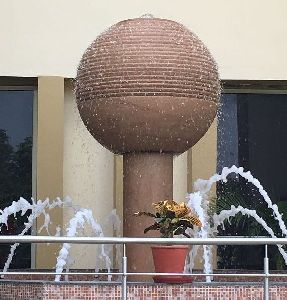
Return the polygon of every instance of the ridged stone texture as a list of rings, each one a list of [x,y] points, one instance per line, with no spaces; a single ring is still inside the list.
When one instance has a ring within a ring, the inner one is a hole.
[[[195,144],[206,132],[216,114],[218,100],[220,92],[220,86],[216,63],[203,43],[190,31],[180,24],[169,20],[154,18],[138,18],[119,22],[100,35],[88,48],[85,52],[78,68],[76,84],[76,94],[78,106],[82,119],[90,132],[102,145],[116,153],[139,152],[168,152],[179,153],[183,152]]]

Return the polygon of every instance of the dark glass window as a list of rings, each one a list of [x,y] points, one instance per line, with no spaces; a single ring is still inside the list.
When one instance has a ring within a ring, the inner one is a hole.
[[[218,172],[225,166],[229,167],[233,165],[242,166],[246,170],[250,170],[254,177],[258,179],[268,193],[273,202],[277,204],[287,225],[287,186],[286,182],[287,160],[287,95],[279,94],[224,94],[221,99],[222,103],[218,126]],[[274,219],[270,210],[257,190],[243,179],[232,176],[228,182],[218,184],[217,191],[219,202],[218,210],[231,204],[244,206],[251,209],[256,209],[257,213],[268,223],[278,237],[282,236],[278,223]],[[229,247],[219,247],[219,267],[226,268],[239,268],[262,269],[264,251],[263,247]],[[222,235],[266,236],[267,232],[251,218],[241,216],[233,219],[230,226],[226,221],[226,230],[219,230]],[[286,268],[284,262],[276,247],[270,247],[271,268],[276,269]]]
[[[33,125],[33,105],[34,91],[26,90],[0,90],[0,210],[8,206],[14,201],[18,201],[19,197],[23,197],[28,200],[32,198],[32,147]],[[11,268],[26,268],[31,266],[31,249],[29,243],[18,247],[14,256]],[[12,215],[8,221],[8,228],[3,224],[1,228],[1,234],[20,234],[24,227],[24,223],[27,219],[27,215],[22,216],[18,213],[15,219]],[[0,245],[0,268],[4,265],[10,250],[10,245]]]

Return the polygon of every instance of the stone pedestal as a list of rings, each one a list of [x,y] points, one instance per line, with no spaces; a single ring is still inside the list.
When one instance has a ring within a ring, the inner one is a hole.
[[[127,237],[154,237],[159,236],[159,232],[150,232],[146,234],[143,233],[144,229],[153,223],[153,219],[148,217],[137,217],[133,214],[138,211],[152,211],[152,203],[173,198],[173,154],[147,153],[136,153],[134,154],[124,154],[124,193],[123,214],[124,218],[123,223],[123,235]],[[153,272],[153,263],[150,245],[129,245],[127,249],[129,272]],[[133,276],[128,279],[135,281],[147,279],[143,277]]]

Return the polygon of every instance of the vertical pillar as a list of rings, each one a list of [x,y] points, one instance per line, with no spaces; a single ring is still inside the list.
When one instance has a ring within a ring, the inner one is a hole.
[[[121,155],[114,155],[114,208],[116,208],[117,214],[122,222],[123,218],[123,156]],[[123,232],[121,227],[121,229],[121,236]]]
[[[60,77],[38,77],[38,83],[37,124],[36,144],[37,142],[36,157],[36,179],[37,177],[36,191],[37,199],[45,200],[48,196],[51,200],[63,196],[63,137],[64,115],[64,78]],[[36,248],[36,268],[50,268],[55,266],[56,260],[56,254],[59,248],[59,245],[52,245],[38,244]],[[52,219],[51,234],[55,234],[55,227],[58,225],[62,226],[62,209],[55,209],[49,212]],[[39,229],[43,223],[43,218],[37,219],[37,229]],[[44,231],[40,234],[46,234]]]
[[[189,149],[187,152],[187,192],[190,193],[191,193],[193,189],[192,174],[192,149]]]
[[[190,158],[190,162],[192,159],[192,167],[191,171],[192,177],[192,182],[196,181],[198,178],[207,179],[211,176],[216,173],[217,165],[217,119],[215,119],[208,130],[206,134],[202,137],[198,143],[193,146],[191,150],[192,158]],[[216,188],[215,184],[212,188],[210,195],[216,197]]]
[[[133,214],[138,211],[152,211],[152,203],[168,199],[172,199],[173,193],[173,154],[147,153],[137,153],[135,154],[124,154],[123,168],[124,180],[124,192],[123,213],[124,217],[123,224],[123,234],[127,237],[147,237],[158,236],[160,235],[152,231],[145,235],[143,232],[146,227],[152,224],[153,219],[148,217],[137,217]],[[153,271],[153,266],[151,250],[149,245],[129,245],[127,248],[128,266],[130,272],[149,272]],[[145,278],[133,277],[132,280],[142,280]]]
[[[186,201],[187,189],[187,151],[180,155],[174,156],[173,161],[173,199],[178,202],[185,201]]]

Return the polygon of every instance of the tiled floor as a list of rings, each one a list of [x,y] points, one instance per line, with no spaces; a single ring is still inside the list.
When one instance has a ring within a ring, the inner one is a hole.
[[[199,283],[178,285],[152,284],[143,283],[145,284],[128,284],[128,299],[132,300],[183,300],[187,299],[206,300],[263,300],[263,286],[256,284],[252,285],[243,283],[235,285],[231,284],[227,285],[215,284],[208,285]],[[23,299],[43,299],[56,300],[54,299],[85,300],[99,299],[108,300],[121,300],[121,285],[113,283],[106,284],[102,283],[66,283],[56,284],[41,282],[14,282],[2,281],[0,284],[0,300]],[[287,299],[287,285],[282,284],[278,285],[272,285],[270,288],[270,300],[283,300]]]

